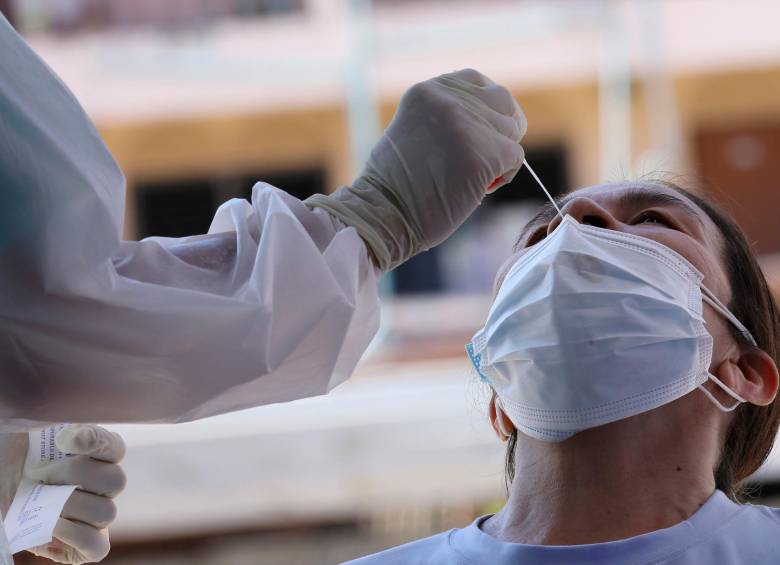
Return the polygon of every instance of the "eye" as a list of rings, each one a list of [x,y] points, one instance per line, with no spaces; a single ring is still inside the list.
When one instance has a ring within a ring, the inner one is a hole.
[[[632,224],[660,224],[673,229],[677,227],[665,216],[659,212],[651,211],[645,211],[638,215],[632,222]]]

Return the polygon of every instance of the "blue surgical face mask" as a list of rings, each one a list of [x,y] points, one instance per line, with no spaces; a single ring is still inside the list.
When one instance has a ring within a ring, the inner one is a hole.
[[[699,388],[722,410],[731,410],[745,400],[708,372],[714,343],[702,316],[703,301],[711,305],[755,345],[755,341],[745,327],[702,285],[703,275],[682,256],[660,243],[638,236],[579,224],[568,215],[550,236],[530,249],[510,269],[501,286],[485,323],[466,348],[477,371],[496,391],[503,410],[521,432],[541,440],[561,441],[580,431],[626,418],[662,406]],[[726,408],[702,385],[710,379],[737,401]]]

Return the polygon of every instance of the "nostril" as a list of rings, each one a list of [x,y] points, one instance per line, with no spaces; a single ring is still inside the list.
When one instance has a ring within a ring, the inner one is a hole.
[[[580,219],[580,223],[590,225],[596,227],[602,228],[606,228],[607,224],[606,220],[602,217],[595,215],[587,215]]]

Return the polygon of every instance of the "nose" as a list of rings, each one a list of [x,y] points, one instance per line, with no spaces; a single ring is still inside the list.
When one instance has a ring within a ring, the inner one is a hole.
[[[588,197],[581,196],[570,199],[562,209],[563,216],[570,215],[579,223],[607,229],[618,229],[618,222],[610,212]],[[547,234],[550,235],[561,222],[561,217],[558,216],[548,225]]]

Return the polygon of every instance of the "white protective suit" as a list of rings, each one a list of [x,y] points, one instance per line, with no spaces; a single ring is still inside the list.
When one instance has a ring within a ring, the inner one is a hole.
[[[124,194],[124,177],[75,98],[0,16],[0,316],[0,424],[26,428],[37,423],[65,421],[106,422],[190,420],[227,411],[325,393],[349,375],[378,328],[378,300],[374,269],[359,234],[319,208],[312,210],[288,194],[262,183],[254,187],[251,204],[238,199],[227,202],[217,211],[208,235],[181,239],[151,238],[138,242],[120,242]]]
[[[21,429],[57,421],[181,421],[252,406],[324,393],[348,376],[378,328],[377,276],[359,234],[323,210],[310,208],[282,191],[261,183],[253,189],[252,204],[236,199],[219,208],[208,235],[182,239],[152,238],[139,242],[120,242],[124,200],[124,177],[74,97],[0,15],[0,383],[0,430]],[[0,565],[13,562],[3,526],[0,522]],[[87,540],[58,533],[70,543],[60,551],[83,552]],[[5,460],[0,453],[0,472],[5,473],[19,462]],[[11,488],[19,478],[3,475],[0,482]]]

